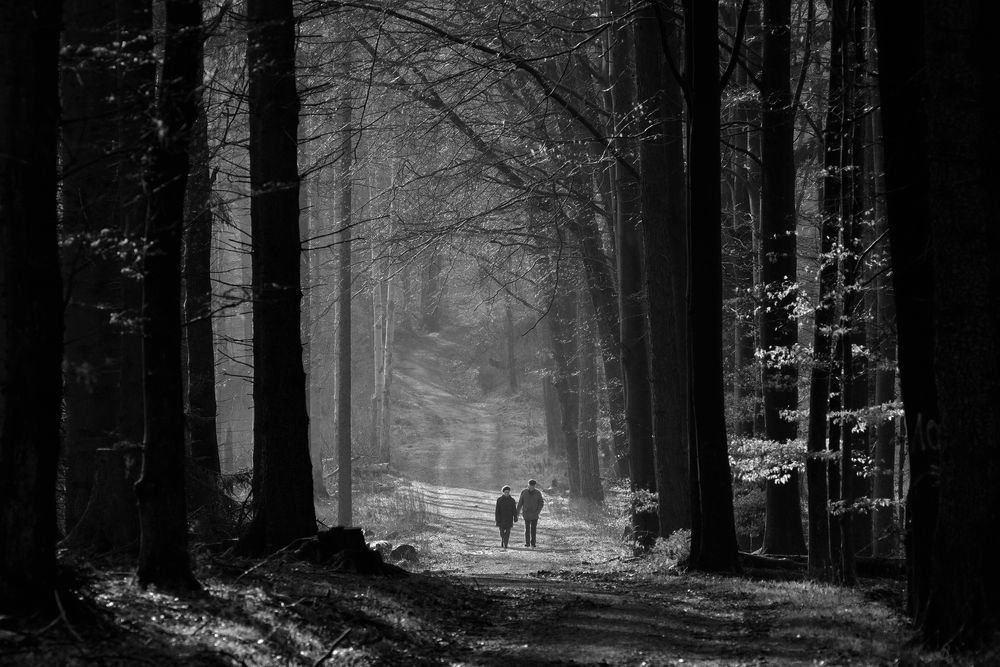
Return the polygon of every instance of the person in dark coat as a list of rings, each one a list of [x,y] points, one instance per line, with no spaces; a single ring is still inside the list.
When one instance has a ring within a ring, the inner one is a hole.
[[[511,496],[511,487],[506,485],[502,489],[502,495],[497,499],[495,515],[496,519],[496,524],[499,528],[502,547],[506,549],[508,544],[509,538],[513,523],[517,521],[517,505],[515,501]]]
[[[525,528],[525,546],[536,547],[536,536],[537,522],[544,503],[541,491],[536,488],[537,480],[531,479],[528,483],[528,488],[522,489],[516,508],[524,520]]]

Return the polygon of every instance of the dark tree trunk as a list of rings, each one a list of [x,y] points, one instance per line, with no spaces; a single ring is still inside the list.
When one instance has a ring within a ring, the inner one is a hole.
[[[295,23],[291,0],[247,1],[250,140],[251,212],[254,310],[253,315],[255,459],[253,517],[239,547],[244,554],[270,552],[316,532],[309,453],[304,371],[302,362],[300,261],[297,153],[298,99],[295,77]]]
[[[842,73],[839,67],[831,66],[828,94],[829,105],[824,136],[824,175],[820,197],[823,215],[821,230],[819,284],[813,331],[813,367],[811,371],[806,473],[807,477],[809,536],[808,552],[810,576],[829,581],[833,576],[833,565],[830,541],[829,491],[827,475],[828,462],[819,456],[827,451],[831,386],[831,370],[833,366],[831,330],[835,318],[838,262],[834,251],[839,241],[839,208],[842,190],[840,174],[842,119]],[[831,42],[831,63],[838,63],[842,55],[841,26],[834,23]]]
[[[153,140],[147,158],[147,190],[150,194],[143,268],[143,337],[145,432],[142,474],[135,488],[139,503],[141,535],[136,581],[142,586],[153,585],[173,590],[197,590],[199,586],[192,573],[187,550],[187,519],[184,486],[185,458],[181,342],[181,272],[185,190],[190,169],[189,146],[198,111],[197,101],[201,12],[200,0],[166,0],[163,67],[155,121],[160,131],[151,133]]]
[[[662,34],[656,12],[673,11],[674,2],[659,2],[660,7],[644,6],[637,16],[634,26],[637,95],[643,113],[640,120],[639,160],[641,176],[642,229],[644,242],[649,350],[649,374],[652,384],[653,433],[658,501],[659,535],[667,536],[679,529],[691,527],[689,452],[687,340],[687,210],[683,147],[683,106],[679,82],[664,61],[664,38],[674,61],[679,61],[678,37],[671,26]]]
[[[440,249],[435,248],[431,253],[427,263],[425,279],[422,286],[421,299],[422,325],[427,332],[432,333],[440,331],[441,323],[441,307],[442,287],[441,283],[442,259]]]
[[[569,492],[576,497],[581,495],[580,461],[578,435],[580,405],[577,350],[577,305],[575,296],[568,285],[563,284],[554,286],[556,293],[553,298],[552,307],[547,317],[550,331],[550,342],[555,368],[554,383],[561,408],[562,430],[567,461]]]
[[[340,137],[340,155],[337,176],[338,210],[337,223],[340,227],[338,279],[337,375],[336,444],[338,467],[338,523],[343,526],[352,526],[352,425],[351,420],[352,390],[352,289],[353,185],[352,162],[353,152],[352,101],[344,95],[338,115]],[[345,55],[341,72],[346,73],[349,61]]]
[[[111,447],[116,440],[119,342],[110,322],[111,314],[119,306],[120,269],[110,257],[113,240],[106,234],[116,213],[117,174],[112,159],[116,127],[114,123],[116,78],[108,56],[114,49],[115,0],[71,0],[65,4],[64,57],[69,61],[62,77],[62,202],[64,242],[63,247],[63,283],[66,291],[65,382],[66,421],[64,426],[67,466],[65,516],[66,530],[71,530],[86,508],[93,480],[96,449]]]
[[[505,332],[506,354],[506,364],[508,375],[508,389],[512,394],[518,390],[518,382],[515,351],[516,341],[512,308],[508,302],[505,306]]]
[[[878,345],[880,368],[876,373],[875,386],[875,404],[884,406],[895,399],[896,374],[893,368],[896,361],[895,340],[888,334],[895,321],[894,301],[889,277],[880,276],[876,283],[876,320],[881,337]],[[887,419],[877,426],[874,463],[877,470],[873,486],[874,499],[887,501],[894,499],[894,463],[897,438],[896,419]],[[894,554],[898,544],[895,527],[895,518],[893,507],[877,507],[873,513],[874,557],[887,557]]]
[[[565,451],[565,439],[562,430],[562,421],[561,408],[557,391],[551,375],[546,375],[543,379],[543,398],[545,406],[547,445],[547,451],[550,456],[556,456],[561,452]]]
[[[733,402],[737,412],[733,435],[740,437],[752,437],[754,430],[754,415],[757,409],[754,375],[758,364],[755,358],[755,328],[753,312],[755,305],[751,296],[754,285],[756,259],[754,249],[755,227],[758,218],[754,215],[759,209],[759,168],[751,149],[750,137],[759,125],[759,101],[748,93],[749,76],[743,67],[737,67],[732,75],[741,99],[733,111],[733,121],[738,124],[737,134],[730,139],[734,146],[733,157],[731,228],[730,233],[734,241],[733,262],[734,337]],[[746,40],[759,40],[759,16],[752,8],[747,15]],[[734,33],[739,19],[730,9],[729,24]],[[749,53],[743,52],[748,64],[753,65],[755,58]]]
[[[717,0],[685,0],[684,9],[690,88],[688,171],[690,255],[691,272],[689,302],[691,335],[689,340],[692,414],[692,524],[691,567],[700,571],[730,572],[739,570],[733,508],[732,484],[725,427],[724,385],[722,353],[722,318],[720,108]]]
[[[116,0],[118,38],[122,45],[123,60],[130,63],[118,69],[116,98],[118,103],[117,135],[121,154],[118,159],[116,176],[118,205],[118,228],[126,241],[140,247],[142,236],[145,232],[146,198],[143,188],[143,161],[147,124],[142,121],[150,112],[155,96],[156,62],[152,55],[152,0]],[[135,258],[127,263],[133,271],[120,277],[123,317],[119,340],[120,358],[117,425],[119,441],[139,446],[143,439],[142,336],[139,319],[142,297],[141,283],[135,278],[140,268]]]
[[[619,477],[628,478],[629,462],[625,423],[625,403],[622,379],[620,332],[618,301],[618,294],[612,269],[614,258],[609,258],[603,248],[600,230],[595,219],[583,215],[571,228],[578,236],[582,261],[591,299],[595,313],[598,338],[601,349],[615,458],[615,467]]]
[[[652,435],[652,398],[650,385],[644,301],[643,242],[640,225],[641,217],[640,185],[637,172],[626,165],[618,164],[616,168],[616,238],[622,374],[625,404],[625,420],[629,454],[630,483],[634,498],[632,520],[635,544],[640,549],[650,548],[659,533],[659,521],[655,504],[650,502],[657,490]],[[613,50],[613,82],[612,93],[618,134],[625,138],[635,130],[631,119],[635,104],[635,89],[632,74],[632,40],[627,23],[621,22]],[[635,153],[635,140],[620,139],[619,153],[628,157]],[[612,2],[616,18],[625,15],[628,3],[623,0]]]
[[[0,3],[0,150],[0,305],[0,508],[0,612],[27,616],[39,610],[52,608],[56,583],[56,475],[60,436],[62,381],[63,306],[57,234],[57,142],[60,111],[59,88],[59,32],[61,25],[61,2],[28,1]]]
[[[211,261],[213,220],[207,120],[203,97],[199,89],[197,98],[198,116],[191,139],[191,166],[187,191],[187,215],[184,231],[184,314],[186,322],[187,367],[186,418],[189,448],[192,462],[208,474],[199,483],[211,485],[205,489],[194,489],[192,497],[199,501],[208,501],[214,493],[214,475],[221,473],[216,422],[215,369],[212,305]],[[204,69],[204,47],[199,43],[198,61],[199,67],[198,83],[202,80]]]
[[[795,164],[793,150],[794,111],[790,86],[790,0],[763,0],[763,61],[761,87],[763,106],[761,155],[763,178],[763,194],[761,218],[761,283],[764,291],[761,321],[761,348],[767,353],[780,349],[789,349],[797,343],[797,326],[790,309],[794,301],[794,294],[782,288],[797,280],[795,192]],[[786,482],[768,481],[766,491],[766,513],[763,551],[767,553],[800,554],[806,551],[802,529],[798,477],[794,469]],[[798,401],[797,372],[794,364],[773,359],[765,362],[763,377],[765,439],[784,443],[796,437],[796,424],[780,416],[781,410],[796,410]]]
[[[879,87],[884,130],[885,186],[896,315],[900,382],[904,411],[911,482],[906,503],[906,535],[909,612],[921,623],[930,593],[931,545],[938,507],[936,472],[937,452],[931,448],[925,430],[940,419],[937,387],[933,372],[933,337],[935,315],[931,302],[935,273],[930,254],[931,242],[925,104],[926,61],[924,51],[925,0],[910,2],[905,13],[886,0],[874,0],[879,52]]]
[[[597,387],[597,378],[596,357],[598,350],[595,345],[593,308],[587,306],[588,300],[581,292],[578,300],[580,313],[577,321],[578,341],[577,355],[579,367],[579,410],[578,447],[580,484],[577,495],[587,500],[602,501],[604,497],[600,476],[597,430],[597,421],[599,406]]]
[[[1000,343],[1000,271],[995,264],[1000,248],[1000,223],[996,210],[997,158],[1000,142],[992,94],[1000,85],[1000,72],[986,56],[995,37],[993,28],[1000,19],[997,3],[938,1],[926,2],[926,58],[930,242],[934,273],[934,375],[937,382],[941,421],[937,431],[940,446],[939,514],[933,541],[929,598],[920,633],[931,647],[994,648],[1000,624],[1000,575],[993,552],[983,540],[1000,526]]]

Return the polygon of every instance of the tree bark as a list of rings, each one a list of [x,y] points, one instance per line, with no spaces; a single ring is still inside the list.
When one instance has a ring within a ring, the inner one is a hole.
[[[152,55],[152,0],[117,0],[116,5],[119,40],[124,61],[131,63],[118,69],[116,98],[118,103],[117,134],[120,150],[125,153],[118,158],[116,176],[118,207],[118,229],[126,241],[139,247],[144,233],[147,201],[143,188],[143,168],[145,123],[137,120],[148,116],[155,98],[156,62]],[[120,358],[117,425],[118,440],[138,446],[143,440],[142,343],[141,325],[138,317],[141,309],[142,287],[137,277],[139,268],[134,259],[127,263],[134,271],[120,277],[123,321],[119,336]]]
[[[994,38],[992,28],[1000,17],[995,3],[927,1],[926,6],[926,57],[930,246],[934,271],[934,368],[941,419],[937,432],[940,456],[939,513],[933,540],[929,598],[920,633],[929,646],[963,648],[994,647],[1000,624],[1000,572],[983,538],[1000,525],[1000,357],[1000,274],[995,261],[1000,248],[1000,226],[996,212],[997,154],[1000,149],[1000,134],[996,125],[992,97],[1000,82],[995,65],[982,57]]]
[[[790,83],[790,0],[764,0],[763,7],[761,98],[763,103],[761,152],[763,185],[761,220],[761,284],[764,291],[761,321],[761,348],[767,353],[790,349],[797,341],[797,324],[790,311],[795,295],[784,287],[797,280],[795,189],[795,165],[793,148],[794,112]],[[768,481],[766,487],[766,514],[763,553],[800,554],[806,551],[801,522],[798,472],[792,469],[786,482]],[[779,412],[798,408],[797,371],[794,363],[773,359],[765,362],[763,376],[765,438],[782,443],[796,438],[796,424],[781,417]]]
[[[352,101],[344,88],[338,114],[340,153],[337,170],[337,188],[338,200],[337,223],[339,227],[337,327],[337,375],[336,434],[338,470],[338,523],[343,526],[352,526],[352,424],[351,420],[352,400],[352,301],[353,173],[353,150],[354,132],[352,122]],[[344,55],[339,71],[346,81],[350,63],[349,52]]]
[[[187,191],[187,213],[184,230],[184,314],[186,321],[187,366],[186,417],[189,447],[193,463],[213,475],[218,475],[221,469],[216,422],[215,363],[212,305],[211,252],[214,215],[211,204],[211,184],[207,119],[202,92],[199,87],[196,100],[198,114],[191,140],[191,166]],[[204,46],[199,42],[197,83],[200,87],[204,72]],[[205,502],[211,494],[196,493],[192,496]]]
[[[255,453],[253,518],[239,546],[243,553],[269,553],[316,532],[311,477],[300,320],[301,316],[300,251],[298,217],[297,131],[299,106],[295,77],[295,22],[291,0],[249,0],[247,4],[250,131],[251,212],[254,310],[253,317]]]
[[[564,284],[553,286],[556,291],[553,297],[552,306],[547,318],[549,326],[550,342],[555,368],[554,382],[561,409],[562,422],[561,423],[567,461],[569,492],[575,496],[581,495],[581,485],[578,434],[579,412],[579,388],[576,327],[577,309],[576,299],[570,287]]]
[[[725,426],[724,386],[722,352],[722,317],[720,117],[718,30],[718,0],[685,0],[684,11],[690,87],[688,168],[690,268],[689,298],[691,334],[689,338],[693,443],[691,450],[692,504],[691,567],[699,571],[732,572],[739,570],[733,508],[732,486]]]
[[[589,298],[584,296],[581,291],[577,301],[580,305],[577,323],[578,341],[577,355],[579,367],[579,416],[578,439],[579,471],[580,483],[577,495],[582,498],[597,502],[603,501],[604,496],[600,475],[597,430],[597,419],[599,408],[597,389],[597,378],[596,357],[598,350],[595,345],[593,308],[588,306]]]
[[[652,388],[652,421],[658,507],[659,534],[665,537],[679,529],[691,527],[689,452],[689,407],[687,353],[687,296],[688,268],[687,208],[683,148],[683,106],[679,81],[668,70],[662,53],[668,48],[675,63],[679,60],[678,36],[669,21],[662,35],[655,7],[643,3],[634,23],[637,95],[641,110],[638,151],[641,179],[642,226],[645,276],[649,372]],[[674,11],[674,3],[660,1],[659,12]]]
[[[633,495],[632,525],[636,547],[643,550],[651,547],[659,532],[659,521],[655,505],[649,502],[657,492],[656,484],[652,422],[652,400],[650,384],[644,301],[643,242],[641,228],[641,190],[637,173],[619,163],[616,167],[616,250],[620,323],[621,360],[625,403],[625,420],[629,454],[630,485]],[[612,93],[619,154],[629,157],[635,153],[634,140],[626,138],[635,130],[630,119],[634,110],[636,93],[632,74],[634,67],[632,60],[633,41],[627,24],[623,22],[617,28],[617,39],[612,51],[613,75]],[[629,4],[623,0],[612,1],[615,17],[624,17]]]
[[[140,544],[136,579],[140,586],[155,585],[169,590],[186,591],[201,588],[193,575],[187,550],[187,504],[184,491],[185,455],[181,319],[181,272],[185,190],[190,170],[189,146],[198,111],[197,101],[201,15],[201,0],[167,0],[165,7],[165,29],[162,72],[155,122],[160,131],[150,133],[154,139],[147,157],[147,190],[150,194],[143,269],[143,336],[145,431],[142,472],[135,486],[140,516]]]
[[[60,113],[59,82],[59,35],[62,7],[60,2],[28,1],[0,3],[0,158],[0,311],[0,550],[0,612],[26,616],[52,607],[56,588],[56,478],[62,408],[62,378],[63,308],[57,233],[58,133]]]
[[[931,223],[929,212],[925,96],[926,61],[924,49],[925,0],[910,2],[907,12],[898,12],[896,5],[885,0],[874,0],[879,56],[880,101],[883,114],[886,206],[889,223],[893,289],[897,319],[897,347],[911,481],[906,502],[906,539],[909,612],[920,624],[930,595],[931,547],[938,506],[936,474],[937,454],[925,434],[929,425],[939,423],[938,392],[933,370],[933,334],[936,316],[931,301],[936,268],[931,263]]]

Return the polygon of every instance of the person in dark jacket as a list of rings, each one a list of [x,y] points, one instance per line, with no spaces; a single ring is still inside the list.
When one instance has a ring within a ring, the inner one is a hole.
[[[506,549],[508,544],[509,538],[513,523],[517,521],[517,505],[515,501],[511,496],[511,487],[506,485],[502,489],[502,495],[497,499],[495,515],[496,519],[496,524],[499,528],[502,547]]]
[[[531,479],[528,483],[528,487],[522,490],[516,507],[517,512],[521,514],[525,525],[525,546],[536,547],[536,536],[537,522],[544,503],[541,491],[536,488],[537,480]]]

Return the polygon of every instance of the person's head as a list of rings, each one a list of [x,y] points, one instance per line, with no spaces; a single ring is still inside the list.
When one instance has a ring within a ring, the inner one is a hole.
[[[537,483],[535,479],[530,479],[528,482],[529,488],[533,490],[534,489],[535,489]]]
[[[509,495],[511,491],[511,487],[507,485],[506,485],[504,486],[503,486],[501,492],[505,495]]]

